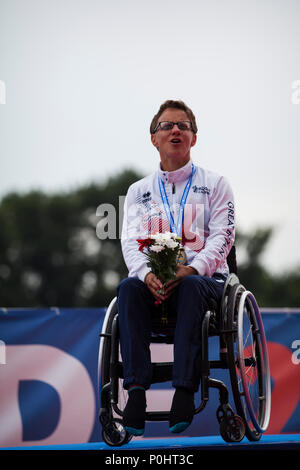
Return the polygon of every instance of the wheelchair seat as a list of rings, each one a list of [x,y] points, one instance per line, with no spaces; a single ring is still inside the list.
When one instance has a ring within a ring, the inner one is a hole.
[[[161,343],[172,344],[174,339],[174,335],[176,324],[176,315],[167,315],[168,321],[166,325],[162,324],[161,319],[157,316],[152,319],[151,342],[156,343]],[[212,312],[210,330],[210,336],[214,336],[218,335],[219,330],[220,326],[219,320],[220,312],[220,305],[212,298],[208,298],[208,309]]]

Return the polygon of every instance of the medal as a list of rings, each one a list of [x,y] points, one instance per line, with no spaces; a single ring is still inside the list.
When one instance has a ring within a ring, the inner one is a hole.
[[[177,259],[177,264],[180,264],[185,265],[187,260],[186,254],[184,248],[185,247],[180,247],[178,252]]]

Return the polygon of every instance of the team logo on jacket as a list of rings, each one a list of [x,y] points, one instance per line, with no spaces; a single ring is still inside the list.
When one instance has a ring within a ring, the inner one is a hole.
[[[210,193],[210,189],[205,186],[197,187],[199,186],[194,185],[192,188],[195,193],[200,193],[209,195]]]
[[[142,196],[142,202],[145,203],[151,200],[151,192],[149,191],[145,193]]]

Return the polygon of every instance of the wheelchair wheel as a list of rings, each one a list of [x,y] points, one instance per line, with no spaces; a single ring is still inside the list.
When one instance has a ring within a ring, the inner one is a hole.
[[[232,287],[228,298],[227,311],[227,332],[228,364],[230,375],[233,395],[238,414],[244,419],[247,439],[255,441],[260,439],[262,433],[266,431],[269,422],[271,398],[270,375],[267,347],[261,315],[253,294],[245,289],[240,283]]]
[[[99,350],[98,363],[98,377],[99,395],[101,406],[99,415],[99,419],[102,426],[102,439],[110,446],[120,446],[129,442],[133,436],[126,431],[122,425],[122,421],[118,418],[121,414],[127,400],[127,392],[122,389],[121,379],[117,377],[113,379],[111,376],[111,359],[113,351],[112,337],[114,321],[117,314],[117,298],[115,297],[111,302],[107,310],[104,320],[100,337],[101,337]]]
[[[102,432],[102,437],[104,442],[108,445],[114,447],[119,447],[127,443],[132,439],[132,435],[127,432],[121,423],[117,420],[116,420],[108,427],[103,427]]]
[[[220,424],[220,433],[225,442],[241,442],[244,437],[245,433],[245,425],[243,419],[237,415],[235,415],[229,419],[223,419]]]
[[[111,346],[111,342],[112,326],[114,318],[117,313],[117,298],[115,297],[111,302],[107,310],[103,323],[102,330],[100,336],[101,337],[99,350],[98,361],[98,383],[100,388],[99,392],[104,385],[110,382],[110,366]]]
[[[232,273],[230,273],[226,280],[223,291],[221,301],[221,318],[223,322],[223,327],[226,328],[227,322],[227,312],[228,298],[230,290],[234,285],[239,284],[239,280],[236,274]]]

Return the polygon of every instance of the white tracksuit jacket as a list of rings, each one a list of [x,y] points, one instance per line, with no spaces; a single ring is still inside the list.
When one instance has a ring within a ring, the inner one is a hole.
[[[183,228],[183,242],[187,257],[187,264],[196,269],[199,275],[206,275],[210,277],[215,273],[229,274],[226,258],[234,242],[234,203],[232,190],[225,178],[195,165],[195,171],[185,206]],[[176,226],[181,197],[187,182],[192,172],[192,159],[184,167],[172,172],[162,171],[160,167],[156,172],[136,182],[129,187],[125,200],[121,241],[123,256],[129,272],[128,277],[137,277],[143,281],[150,269],[147,265],[147,257],[138,250],[137,238],[146,238],[150,233],[171,231],[161,197],[158,181],[158,175],[160,175],[164,183],[167,196]]]

